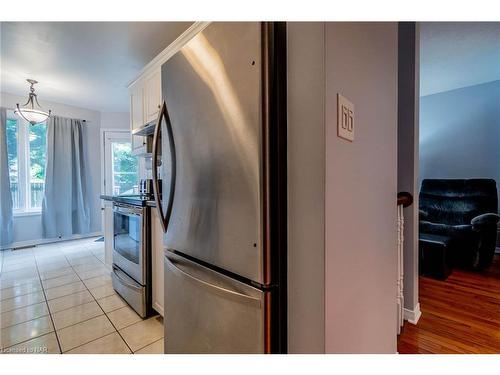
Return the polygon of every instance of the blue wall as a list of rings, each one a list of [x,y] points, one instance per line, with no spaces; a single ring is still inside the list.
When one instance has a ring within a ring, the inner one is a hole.
[[[500,190],[500,80],[491,82],[421,97],[420,102],[420,181],[425,178],[494,178],[497,182],[497,186]]]

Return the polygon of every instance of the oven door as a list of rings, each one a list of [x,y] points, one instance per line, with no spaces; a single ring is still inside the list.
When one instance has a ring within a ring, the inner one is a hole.
[[[117,266],[130,277],[143,286],[146,284],[145,256],[145,245],[144,220],[143,209],[138,207],[115,204],[114,209],[114,231],[113,254],[113,264]]]

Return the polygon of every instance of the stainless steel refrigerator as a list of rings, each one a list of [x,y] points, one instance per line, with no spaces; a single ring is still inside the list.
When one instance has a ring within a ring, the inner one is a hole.
[[[163,103],[155,132],[153,147],[153,160],[158,160],[159,168],[153,168],[155,198],[164,229],[164,299],[165,353],[286,353],[286,237],[286,26],[282,23],[212,23],[193,38],[161,67]],[[162,187],[155,183],[162,178]]]

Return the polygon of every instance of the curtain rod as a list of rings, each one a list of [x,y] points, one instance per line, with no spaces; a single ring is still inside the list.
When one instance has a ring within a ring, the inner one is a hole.
[[[87,123],[92,122],[84,119],[70,117],[66,117],[71,119],[74,120],[78,120],[84,123]]]
[[[92,121],[90,121],[85,119],[70,117],[62,116],[58,116],[61,117],[68,118],[74,120],[78,120],[82,122],[88,123]],[[59,115],[54,115],[57,116]]]
[[[92,122],[84,119],[83,119],[68,117],[69,118],[73,120],[78,120],[84,123],[88,123]]]
[[[71,119],[74,120],[78,120],[84,123],[87,123],[92,122],[85,119],[76,118],[70,117],[66,117]]]

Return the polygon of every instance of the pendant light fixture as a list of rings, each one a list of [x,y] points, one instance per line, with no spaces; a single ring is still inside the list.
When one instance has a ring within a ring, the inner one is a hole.
[[[45,121],[51,114],[50,110],[47,112],[42,109],[37,99],[37,95],[35,94],[35,90],[34,86],[38,81],[31,79],[27,79],[27,82],[30,83],[30,91],[28,101],[20,108],[19,104],[16,104],[17,109],[13,112],[28,122],[32,125],[34,125]],[[36,102],[37,108],[34,107]]]

